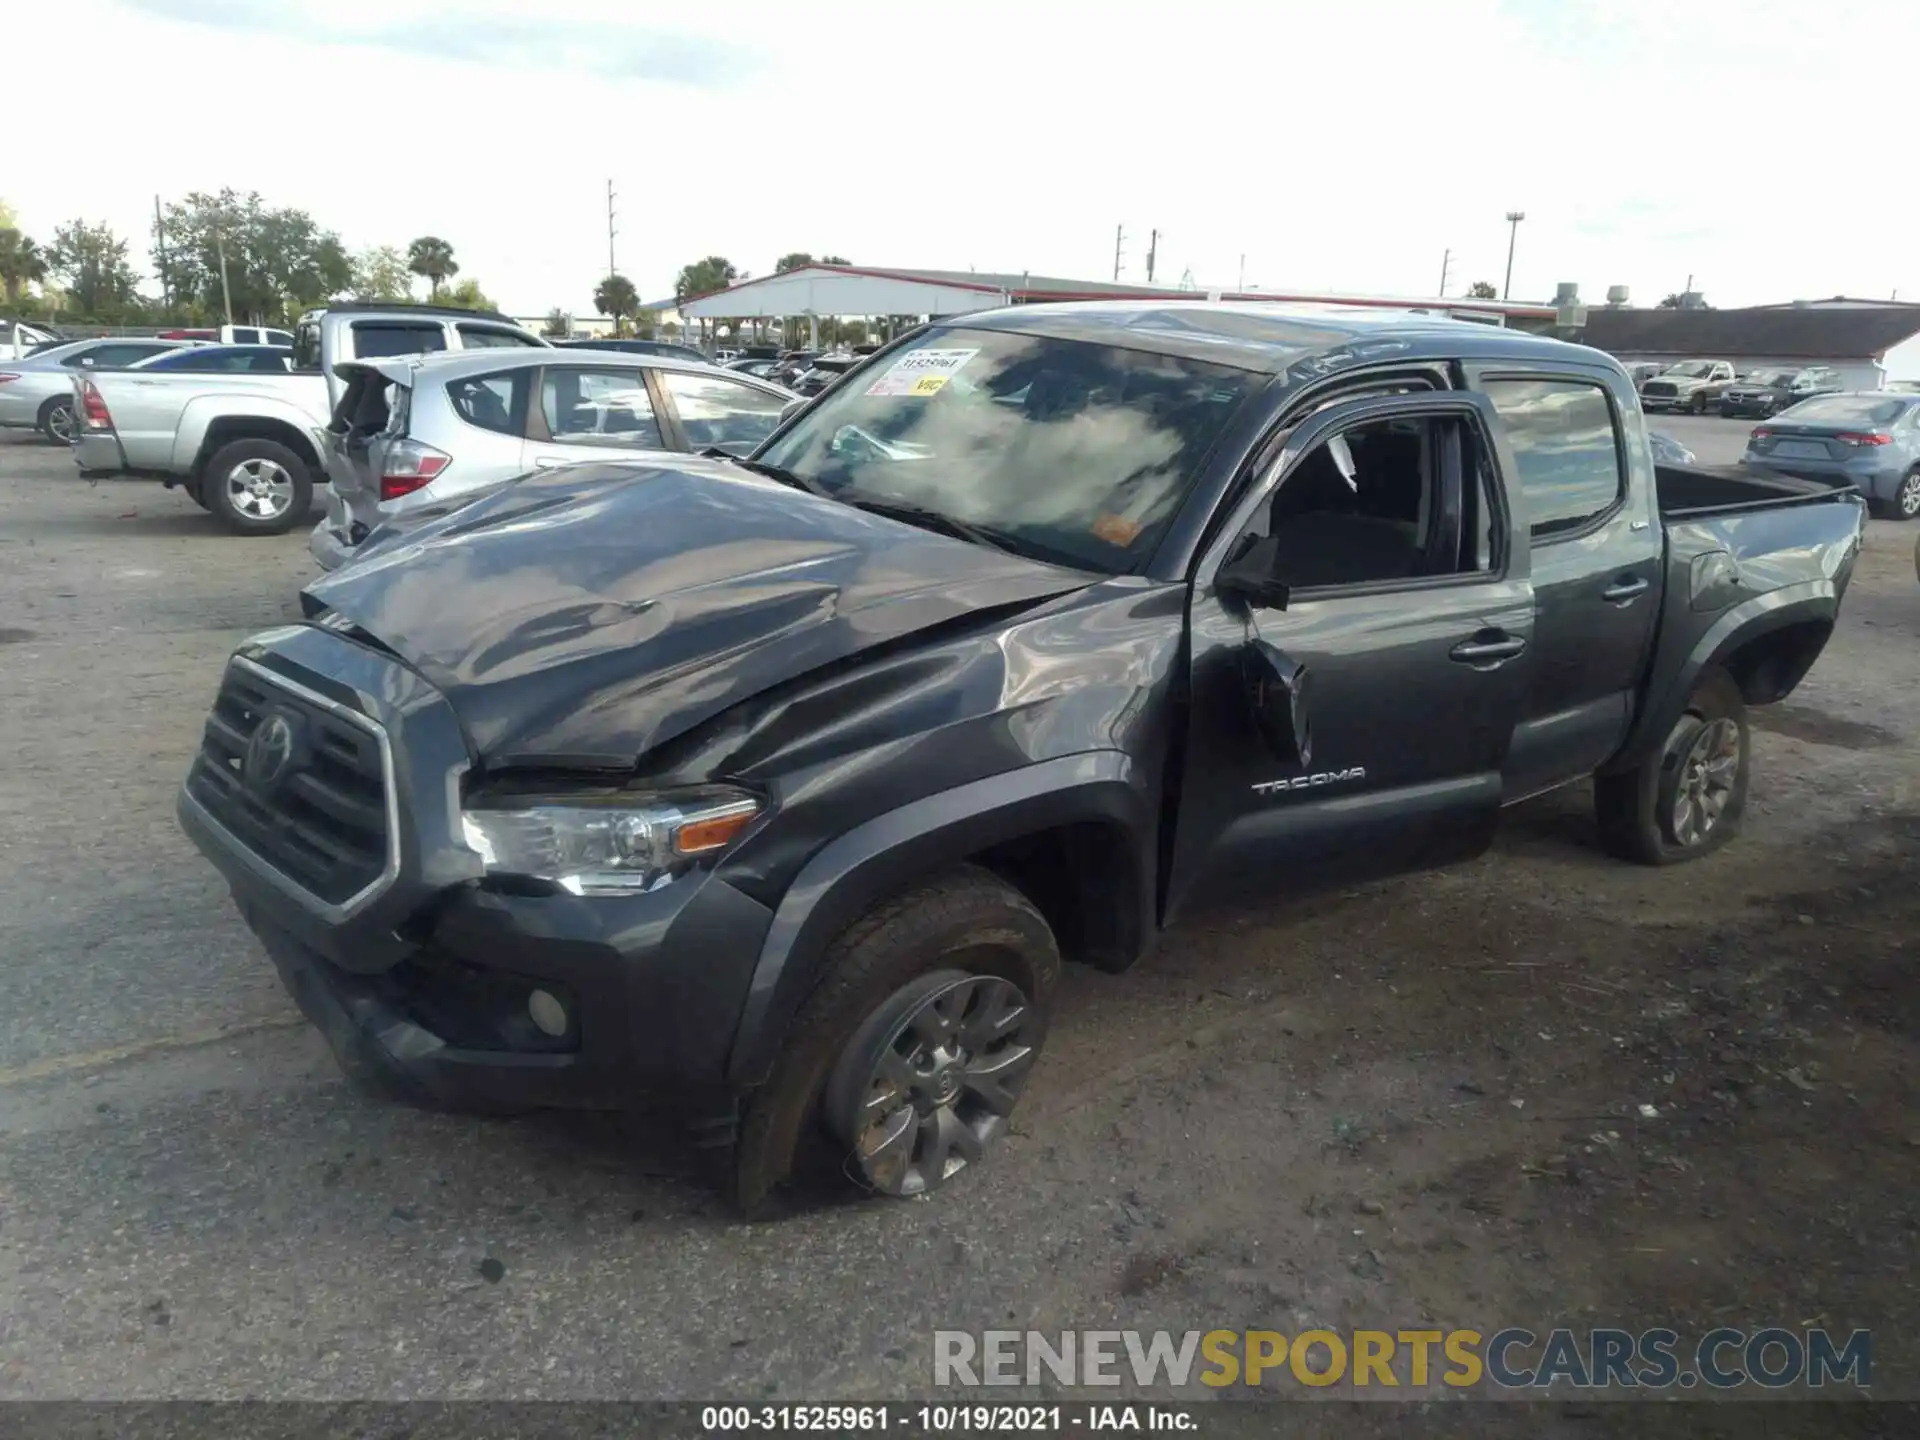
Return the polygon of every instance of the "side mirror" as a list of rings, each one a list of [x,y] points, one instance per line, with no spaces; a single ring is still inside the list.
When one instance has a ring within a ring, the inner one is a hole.
[[[1215,577],[1216,588],[1226,593],[1237,595],[1256,608],[1287,609],[1290,588],[1277,577],[1277,540],[1270,535],[1256,540],[1223,566]]]
[[[807,402],[806,398],[797,398],[786,403],[781,409],[779,418],[781,424],[784,424],[806,406]]]
[[[1243,686],[1256,728],[1273,756],[1287,765],[1305,768],[1311,763],[1312,740],[1309,704],[1309,672],[1303,664],[1293,661],[1270,642],[1256,639],[1249,642],[1241,653]]]

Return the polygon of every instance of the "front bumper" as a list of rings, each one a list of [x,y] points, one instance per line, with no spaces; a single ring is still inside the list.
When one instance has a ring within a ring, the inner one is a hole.
[[[1719,408],[1722,415],[1732,417],[1770,418],[1783,407],[1780,403],[1766,399],[1748,399],[1722,396]]]
[[[749,983],[773,916],[768,909],[713,875],[691,875],[646,894],[600,898],[489,884],[479,877],[478,859],[459,842],[459,783],[468,761],[458,725],[444,699],[397,661],[317,627],[291,627],[256,637],[239,653],[259,667],[360,713],[384,729],[391,758],[392,862],[379,884],[345,902],[329,904],[288,878],[221,821],[191,777],[177,807],[184,831],[225,876],[238,906],[303,1011],[325,1035],[344,1069],[421,1097],[454,1104],[620,1108],[653,1091],[721,1090]],[[543,1034],[531,1021],[527,1002],[537,989],[559,999],[569,1020],[564,1035]]]
[[[110,474],[122,472],[126,468],[124,452],[116,435],[110,431],[81,430],[70,447],[76,465],[82,472]]]

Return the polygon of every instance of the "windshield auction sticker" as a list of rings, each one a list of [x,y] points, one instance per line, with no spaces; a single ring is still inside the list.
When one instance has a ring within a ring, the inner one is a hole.
[[[926,396],[936,393],[978,353],[978,349],[929,349],[911,352],[895,362],[864,391],[868,396]]]

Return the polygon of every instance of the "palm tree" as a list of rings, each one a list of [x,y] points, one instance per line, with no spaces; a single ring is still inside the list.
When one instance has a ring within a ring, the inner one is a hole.
[[[9,304],[18,304],[24,285],[44,280],[49,270],[46,257],[36,242],[15,227],[0,228],[0,281]]]
[[[592,298],[598,312],[614,317],[617,331],[624,318],[635,315],[639,307],[637,291],[631,281],[618,273],[608,275],[597,287]]]
[[[410,272],[428,279],[430,283],[430,298],[437,295],[441,285],[447,279],[459,273],[459,267],[454,258],[453,246],[436,236],[422,236],[410,242],[407,254],[407,266]]]

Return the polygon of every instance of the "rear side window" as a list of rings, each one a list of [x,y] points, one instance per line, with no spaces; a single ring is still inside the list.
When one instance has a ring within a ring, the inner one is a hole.
[[[96,347],[85,355],[97,367],[112,367],[125,366],[176,347],[154,344],[108,344]]]
[[[660,449],[664,444],[641,370],[610,371],[554,368],[545,372],[542,388],[543,415],[550,435],[555,442],[623,449]]]
[[[785,399],[739,382],[710,375],[660,369],[654,372],[672,399],[689,447],[698,450],[713,446],[743,455],[768,437],[778,425]]]
[[[1491,380],[1482,386],[1507,429],[1531,523],[1531,536],[1538,542],[1576,531],[1614,507],[1623,493],[1621,454],[1614,414],[1604,389],[1585,381],[1543,380]]]
[[[447,385],[448,399],[457,416],[468,424],[500,434],[519,436],[524,434],[531,370],[521,370],[457,379]]]
[[[445,335],[440,325],[412,322],[371,321],[355,323],[352,328],[354,340],[354,357],[363,359],[436,352],[446,349]]]
[[[536,348],[528,338],[512,331],[463,323],[456,326],[464,349],[491,348]]]

